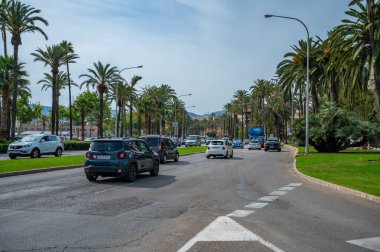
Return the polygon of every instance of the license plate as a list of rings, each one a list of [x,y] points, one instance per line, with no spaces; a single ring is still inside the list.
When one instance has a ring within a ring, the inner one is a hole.
[[[220,149],[220,147],[214,147],[211,149]]]
[[[110,156],[108,155],[99,155],[98,154],[97,159],[110,159]]]

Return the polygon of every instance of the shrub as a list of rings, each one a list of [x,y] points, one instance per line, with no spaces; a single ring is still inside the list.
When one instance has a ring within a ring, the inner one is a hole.
[[[10,144],[6,144],[0,143],[0,153],[6,153],[8,148],[8,145]]]
[[[87,141],[65,141],[64,144],[64,149],[67,150],[88,150],[90,146],[91,142]]]

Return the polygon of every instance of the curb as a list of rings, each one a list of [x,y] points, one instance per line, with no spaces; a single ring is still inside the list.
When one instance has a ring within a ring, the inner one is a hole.
[[[71,165],[73,166],[58,167],[54,167],[38,169],[29,170],[13,172],[0,173],[0,178],[5,177],[15,176],[22,175],[30,174],[47,172],[61,170],[71,169],[83,167],[83,165]]]
[[[296,157],[298,154],[298,149],[292,146],[288,145],[285,146],[291,149],[294,155],[293,170],[296,175],[310,182],[335,190],[351,195],[366,199],[373,202],[380,203],[380,197],[379,197],[369,194],[353,189],[338,185],[319,179],[304,174],[299,171],[296,166]]]

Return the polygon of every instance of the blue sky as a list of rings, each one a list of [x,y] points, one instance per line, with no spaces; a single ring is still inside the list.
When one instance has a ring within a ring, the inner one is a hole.
[[[51,92],[41,92],[41,87],[37,83],[49,69],[39,62],[34,63],[30,53],[37,49],[66,40],[73,43],[75,51],[80,57],[75,64],[71,65],[72,78],[79,84],[83,81],[77,77],[92,66],[93,62],[99,61],[116,66],[120,69],[133,66],[144,65],[142,69],[125,70],[122,74],[128,81],[135,74],[144,77],[137,86],[169,84],[176,90],[178,95],[192,93],[190,97],[180,97],[189,106],[196,105],[189,111],[201,114],[221,110],[224,104],[230,101],[234,92],[239,89],[248,89],[256,79],[270,79],[274,76],[277,64],[283,59],[283,55],[290,50],[290,46],[307,37],[304,29],[298,22],[274,18],[265,20],[264,15],[268,13],[296,17],[304,21],[308,27],[312,36],[317,35],[325,39],[327,31],[338,25],[345,16],[348,1],[335,0],[178,0],[25,0],[23,2],[41,10],[41,15],[49,21],[49,26],[44,29],[50,39],[46,41],[40,34],[26,34],[22,36],[23,43],[20,48],[20,60],[27,63],[26,68],[30,76],[32,95],[32,102],[39,102],[44,105],[51,105]],[[68,105],[68,91],[62,91],[61,104]],[[74,88],[73,95],[77,96],[81,90]]]

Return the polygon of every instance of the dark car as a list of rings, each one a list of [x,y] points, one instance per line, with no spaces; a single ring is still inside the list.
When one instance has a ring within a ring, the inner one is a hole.
[[[281,145],[279,141],[276,137],[271,137],[273,138],[268,138],[266,142],[265,143],[264,149],[265,151],[272,150],[276,150],[281,151]]]
[[[156,152],[157,152],[160,158],[161,163],[166,163],[168,159],[169,160],[173,160],[178,163],[179,157],[179,153],[177,149],[177,147],[170,138],[164,136],[152,135],[151,136],[147,136],[139,137],[142,139],[146,141],[150,147],[151,148]]]
[[[123,177],[130,181],[135,181],[138,173],[149,172],[153,176],[157,176],[159,172],[159,159],[158,154],[153,151],[143,139],[99,139],[92,142],[89,150],[86,154],[86,159],[84,165],[84,170],[86,177],[90,181],[95,181],[99,176],[106,177]]]

